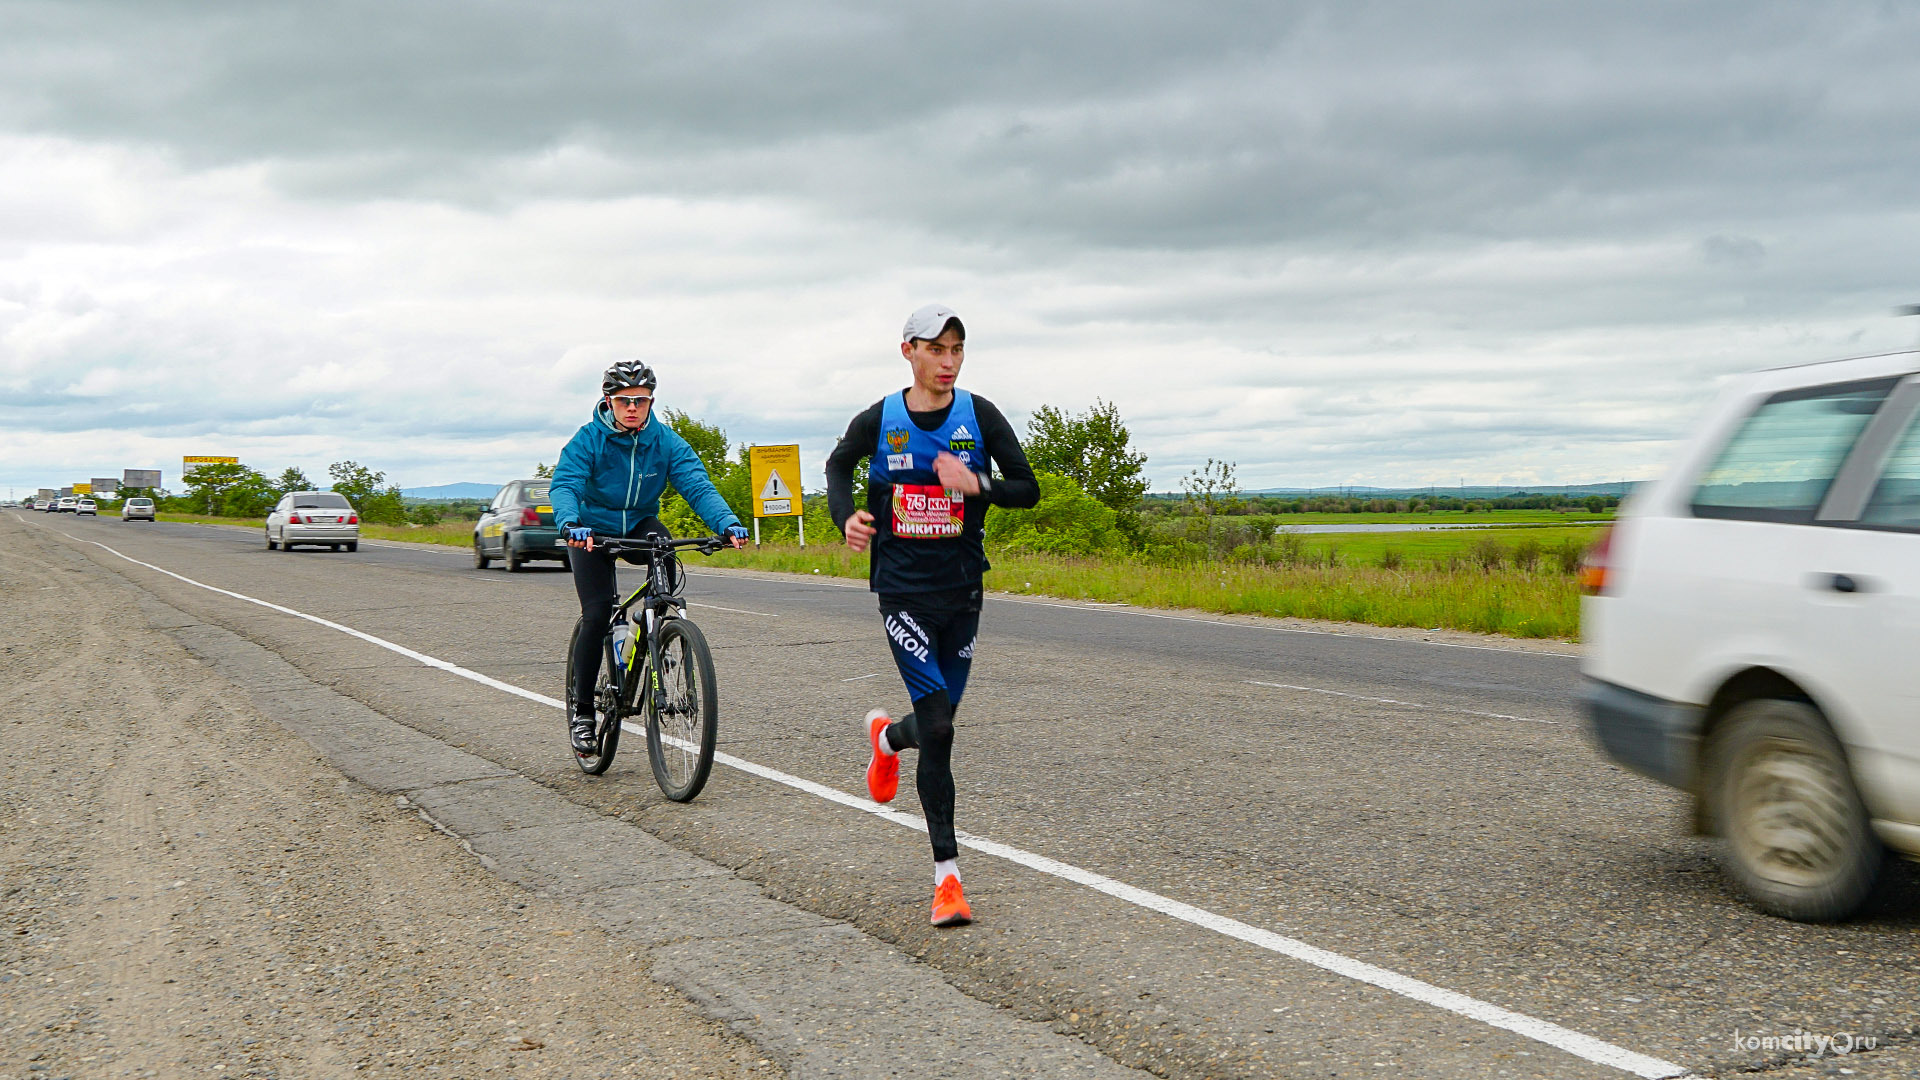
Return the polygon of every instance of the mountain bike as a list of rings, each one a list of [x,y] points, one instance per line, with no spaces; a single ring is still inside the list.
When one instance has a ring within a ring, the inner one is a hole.
[[[603,635],[604,658],[595,691],[596,754],[574,752],[578,766],[589,775],[602,775],[612,764],[625,717],[643,716],[652,771],[661,790],[672,801],[687,802],[697,795],[710,775],[717,736],[716,680],[709,646],[700,630],[683,613],[684,576],[676,551],[689,548],[710,555],[729,545],[724,537],[680,539],[594,539],[595,550],[644,558],[648,571],[647,580],[616,606],[608,626],[595,631]],[[575,713],[573,649],[585,627],[583,617],[577,620],[568,645],[565,686],[568,718]]]

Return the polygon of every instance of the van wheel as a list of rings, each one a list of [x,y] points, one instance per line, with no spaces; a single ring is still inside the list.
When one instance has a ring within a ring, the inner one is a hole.
[[[503,560],[507,573],[517,573],[521,571],[523,564],[523,559],[514,553],[509,542],[503,541]]]
[[[1872,830],[1841,745],[1819,712],[1810,703],[1764,698],[1737,706],[1710,736],[1704,749],[1705,789],[1711,816],[1723,838],[1720,855],[1723,868],[1755,905],[1772,914],[1799,921],[1828,922],[1847,918],[1861,910],[1882,876],[1888,855]]]
[[[271,532],[266,532],[266,547],[268,551],[276,551],[277,545],[273,538]]]
[[[484,552],[480,539],[476,536],[473,544],[474,568],[478,570],[484,570],[489,566],[490,560]]]
[[[358,546],[357,540],[353,542],[348,542],[345,546],[346,551],[350,553],[357,552]]]

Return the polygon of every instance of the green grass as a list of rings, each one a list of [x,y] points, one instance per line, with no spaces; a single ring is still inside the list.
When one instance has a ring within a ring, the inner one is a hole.
[[[997,591],[1153,607],[1189,608],[1219,613],[1326,619],[1384,626],[1436,627],[1521,637],[1575,639],[1578,633],[1579,591],[1572,577],[1552,558],[1547,544],[1531,570],[1514,566],[1516,544],[1537,537],[1537,530],[1476,530],[1472,533],[1366,535],[1359,544],[1307,542],[1298,566],[1230,562],[1172,566],[1130,558],[1077,559],[1012,552],[993,552],[985,586]],[[713,556],[714,565],[860,579],[867,578],[867,559],[840,546],[769,546]],[[1410,537],[1424,541],[1417,549],[1401,545],[1398,567],[1381,566],[1388,547]],[[1598,529],[1569,528],[1563,537],[1583,549]],[[1495,549],[1501,560],[1489,568]]]
[[[1578,639],[1579,591],[1553,553],[1562,544],[1581,550],[1599,533],[1598,527],[1524,528],[1303,536],[1296,565],[1221,562],[1174,566],[1125,557],[1078,559],[1010,552],[994,552],[986,587],[1009,593],[1224,613],[1324,619],[1376,625],[1455,629],[1520,637]],[[836,543],[724,551],[704,561],[691,556],[688,563],[865,580],[869,561]],[[472,522],[448,522],[433,526],[362,526],[362,537],[469,546]],[[163,513],[162,520],[263,527],[264,521]],[[1529,570],[1514,566],[1514,550],[1530,541],[1539,546],[1536,564]]]
[[[1282,524],[1357,524],[1486,525],[1552,524],[1563,525],[1571,521],[1610,521],[1615,514],[1611,508],[1596,513],[1581,509],[1564,513],[1548,510],[1492,510],[1479,512],[1445,511],[1394,513],[1308,513],[1271,515]]]

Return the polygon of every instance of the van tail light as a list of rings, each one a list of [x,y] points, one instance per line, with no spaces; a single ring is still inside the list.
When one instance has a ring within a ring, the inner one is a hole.
[[[530,507],[523,510],[521,521],[523,525],[532,526],[539,524],[539,513],[534,509]]]
[[[1606,526],[1599,537],[1582,558],[1577,575],[1579,585],[1586,593],[1596,595],[1604,591],[1609,581],[1610,559],[1610,548],[1613,526]]]
[[[347,524],[354,525],[358,525],[359,521],[356,513],[350,515],[347,521]]]
[[[288,524],[305,524],[305,522],[301,515],[297,513],[291,513],[288,519]]]

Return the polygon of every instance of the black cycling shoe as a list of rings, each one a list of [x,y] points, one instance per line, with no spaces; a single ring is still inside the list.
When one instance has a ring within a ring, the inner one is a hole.
[[[597,721],[592,715],[573,717],[570,724],[571,745],[577,754],[592,755],[598,753],[597,732]]]

